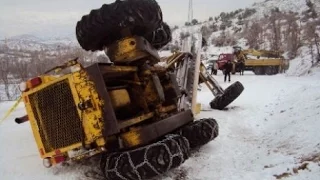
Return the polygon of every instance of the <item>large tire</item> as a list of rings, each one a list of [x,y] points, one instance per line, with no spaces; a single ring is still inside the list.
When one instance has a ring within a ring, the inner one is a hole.
[[[83,49],[92,51],[101,50],[105,47],[120,39],[123,38],[121,32],[124,28],[130,31],[132,35],[144,36],[145,35],[151,33],[155,30],[161,25],[162,21],[162,12],[160,7],[155,0],[117,0],[110,4],[104,4],[100,9],[92,10],[89,15],[83,16],[81,20],[77,22],[76,29],[76,36],[79,43]]]
[[[104,175],[106,179],[115,180],[121,180],[125,179],[132,180],[137,180],[148,179],[153,177],[164,173],[171,169],[175,168],[181,165],[185,160],[189,158],[190,154],[190,148],[188,140],[184,136],[176,135],[168,135],[164,140],[139,148],[125,152],[115,153],[107,155],[103,155],[101,161],[101,168]]]
[[[243,92],[244,88],[242,84],[238,81],[237,81],[231,85],[226,89],[225,89],[223,94],[216,97],[210,103],[211,108],[214,109],[222,110],[231,103]]]
[[[201,119],[194,122],[179,130],[178,133],[179,134],[187,138],[189,142],[190,146],[191,149],[200,147],[215,139],[219,134],[219,128],[218,124],[215,119],[211,118],[204,118],[206,119]]]
[[[254,70],[254,74],[257,75],[265,75],[265,68],[263,67],[255,67]]]
[[[164,22],[163,22],[160,27],[151,33],[146,35],[145,37],[155,49],[159,50],[160,49],[166,45],[170,42],[172,41],[172,33],[170,28],[168,24]]]
[[[267,68],[266,66],[265,73],[267,75],[274,75],[279,73],[279,67],[275,66],[268,66]]]

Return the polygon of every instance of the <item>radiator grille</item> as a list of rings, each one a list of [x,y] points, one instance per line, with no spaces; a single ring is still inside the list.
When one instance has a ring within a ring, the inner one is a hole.
[[[39,128],[39,132],[46,152],[50,152],[56,149],[61,148],[77,143],[81,142],[83,137],[82,128],[81,122],[77,110],[77,106],[75,105],[71,90],[67,79],[47,87],[29,96],[30,103],[36,120]]]

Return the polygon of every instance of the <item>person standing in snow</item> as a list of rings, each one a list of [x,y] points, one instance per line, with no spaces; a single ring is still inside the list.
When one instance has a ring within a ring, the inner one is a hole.
[[[216,61],[214,61],[212,67],[211,71],[212,69],[211,74],[212,76],[212,74],[217,75],[218,67],[218,65]]]
[[[231,73],[233,66],[232,62],[231,61],[227,61],[224,66],[224,82],[226,82],[227,78],[228,75],[228,80],[230,83],[231,79]]]

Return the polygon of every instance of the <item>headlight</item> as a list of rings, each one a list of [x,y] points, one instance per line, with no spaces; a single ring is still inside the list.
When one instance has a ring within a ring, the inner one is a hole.
[[[19,89],[22,93],[23,92],[27,90],[27,83],[25,82],[21,82],[19,85]]]
[[[46,168],[50,168],[52,165],[52,164],[50,160],[50,158],[44,158],[43,160],[43,164]]]

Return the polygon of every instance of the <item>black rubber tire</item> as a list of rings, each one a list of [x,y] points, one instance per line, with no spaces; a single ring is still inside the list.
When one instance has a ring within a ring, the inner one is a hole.
[[[263,67],[255,67],[254,70],[254,74],[257,75],[265,75],[265,68]]]
[[[146,35],[145,37],[155,49],[159,50],[160,49],[166,45],[170,42],[172,41],[172,33],[170,28],[168,24],[162,21],[161,26],[151,33]]]
[[[100,166],[103,173],[106,179],[111,180],[124,180],[122,179],[134,180],[149,179],[156,176],[164,173],[171,169],[175,168],[181,165],[185,160],[189,158],[190,154],[190,148],[188,140],[184,137],[176,134],[172,135],[169,135],[164,139],[158,142],[139,148],[125,152],[115,153],[107,155],[102,155]]]
[[[225,89],[223,94],[214,98],[210,103],[210,107],[213,109],[223,110],[223,109],[231,103],[237,98],[238,98],[243,91],[244,90],[244,86],[238,81],[237,81],[231,85],[226,89]]]
[[[195,121],[189,125],[186,126],[179,130],[178,133],[179,134],[187,138],[189,142],[190,146],[191,149],[200,147],[215,139],[219,134],[219,128],[218,124],[216,120],[212,118],[204,118],[206,119],[202,119]]]
[[[265,68],[265,74],[268,75],[274,75],[279,73],[279,67],[275,66],[269,66]]]
[[[83,16],[81,20],[77,22],[76,29],[76,36],[79,43],[82,48],[88,51],[91,50],[91,51],[102,50],[104,46],[107,46],[116,41],[123,38],[121,34],[121,30],[126,29],[130,31],[132,35],[144,36],[145,35],[153,32],[161,25],[162,21],[162,12],[160,7],[155,0],[117,0],[110,4],[105,4],[99,9],[92,10],[88,15]]]

